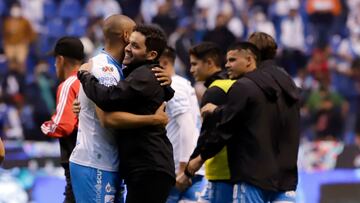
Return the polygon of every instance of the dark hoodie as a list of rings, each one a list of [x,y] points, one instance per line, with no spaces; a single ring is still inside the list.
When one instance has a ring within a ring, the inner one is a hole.
[[[231,180],[235,182],[243,181],[254,185],[264,190],[279,191],[295,190],[297,183],[297,155],[299,143],[299,91],[289,76],[282,69],[278,67],[271,61],[264,61],[257,70],[246,74],[235,83],[228,92],[228,100],[227,104],[216,109],[214,113],[221,117],[217,129],[223,132],[217,136],[218,140],[209,140],[201,152],[202,159],[207,159],[211,157],[226,144],[228,148],[228,156],[231,175]]]

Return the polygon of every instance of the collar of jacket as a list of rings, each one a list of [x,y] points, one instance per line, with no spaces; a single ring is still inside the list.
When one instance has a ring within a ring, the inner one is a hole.
[[[222,79],[228,79],[228,77],[226,71],[222,70],[219,71],[215,73],[205,80],[204,84],[207,89],[215,80]]]

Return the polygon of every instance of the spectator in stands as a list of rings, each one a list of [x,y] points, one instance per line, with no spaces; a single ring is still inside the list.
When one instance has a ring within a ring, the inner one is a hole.
[[[44,6],[44,0],[30,0],[32,1],[26,0],[20,0],[21,7],[23,12],[23,16],[28,20],[29,20],[32,26],[36,32],[41,32],[41,23],[43,22],[44,18],[44,14],[43,10]]]
[[[354,32],[356,31],[351,32],[349,37],[342,40],[337,50],[337,55],[339,56],[340,64],[342,64],[349,67],[353,59],[360,57],[360,27],[358,27],[359,29],[359,31]],[[359,25],[355,25],[357,26],[360,26],[360,15],[359,17]]]
[[[185,75],[191,82],[195,82],[190,72],[190,67],[189,56],[190,58],[188,51],[195,42],[194,41],[194,37],[193,35],[194,31],[194,27],[192,19],[186,18],[180,22],[179,28],[176,31],[176,35],[177,40],[175,42],[175,49],[177,53],[178,58],[184,66],[185,68]],[[171,41],[171,38],[176,36],[171,36],[170,39]]]
[[[3,35],[4,39],[3,39],[5,55],[10,60],[14,60],[20,65],[23,70],[25,70],[25,63],[28,55],[30,43],[34,40],[36,35],[30,23],[27,19],[22,16],[22,10],[19,4],[15,3],[10,10],[10,16],[4,20]]]
[[[91,0],[87,2],[86,9],[91,19],[92,18],[99,18],[97,17],[105,18],[114,14],[121,14],[122,12],[122,10],[118,2],[119,1],[111,0]]]
[[[274,25],[271,21],[267,19],[266,13],[264,13],[261,9],[257,7],[258,8],[254,8],[253,13],[250,17],[249,20],[248,29],[249,29],[248,33],[261,32],[267,33],[275,39],[276,37],[276,33]]]
[[[306,0],[306,11],[309,16],[309,20],[311,27],[311,32],[313,39],[314,45],[323,44],[327,44],[329,41],[333,33],[333,27],[336,17],[342,12],[341,4],[340,0]]]
[[[42,135],[41,131],[39,127],[44,122],[48,120],[51,116],[55,109],[55,105],[56,89],[57,82],[55,78],[49,73],[49,64],[45,61],[41,60],[36,64],[34,72],[33,77],[29,77],[28,81],[26,85],[25,94],[25,101],[28,115],[27,116],[30,121],[24,122],[23,128],[26,133],[26,138],[30,139],[39,140],[49,140],[49,138]]]
[[[344,118],[343,118],[341,113],[341,109],[335,106],[329,95],[325,96],[324,96],[321,102],[318,110],[314,118],[314,127],[316,137],[314,138],[317,140],[341,140],[342,138],[343,129],[344,125]]]
[[[324,45],[313,50],[311,57],[308,62],[307,67],[308,72],[317,80],[321,83],[324,83],[329,84],[330,82],[330,67],[329,60],[331,51],[329,46],[328,45]]]
[[[308,112],[311,119],[314,124],[314,129],[315,135],[317,139],[341,139],[342,137],[344,120],[348,112],[348,104],[340,94],[330,89],[329,85],[325,83],[321,83],[319,90],[313,90],[310,94],[308,99],[306,102],[303,112]]]
[[[169,35],[174,32],[177,26],[178,17],[176,16],[178,15],[174,9],[172,3],[173,5],[173,2],[169,0],[166,0],[166,1],[159,5],[157,15],[152,19],[152,23],[159,24],[157,25],[161,26],[167,35],[167,36],[171,36]]]
[[[305,48],[304,23],[302,19],[298,12],[298,5],[291,5],[290,10],[288,15],[281,23],[281,44],[283,48],[282,51],[281,61],[281,65],[286,68],[287,72],[291,75],[294,76],[299,68],[304,68],[306,59],[304,54]]]
[[[212,30],[208,30],[205,34],[203,40],[204,41],[214,42],[216,44],[220,47],[223,54],[225,55],[226,52],[228,47],[236,40],[235,36],[229,30],[227,27],[228,21],[229,20],[226,15],[225,15],[221,13],[217,16],[216,21],[216,25],[214,29]]]

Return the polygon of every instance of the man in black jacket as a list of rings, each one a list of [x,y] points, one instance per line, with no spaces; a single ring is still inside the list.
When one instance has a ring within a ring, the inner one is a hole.
[[[262,32],[254,32],[249,37],[248,41],[254,44],[259,49],[261,56],[261,61],[258,69],[270,75],[280,87],[282,96],[284,100],[280,107],[281,114],[283,117],[283,130],[278,138],[279,150],[278,160],[279,168],[282,171],[279,183],[279,189],[283,191],[294,191],[298,182],[297,160],[298,154],[300,135],[300,118],[299,111],[300,89],[296,87],[296,86],[290,75],[282,68],[276,65],[274,58],[275,58],[277,50],[277,45],[274,38],[267,34]]]
[[[261,57],[257,47],[250,43],[238,43],[231,47],[227,54],[227,66],[230,78],[238,78],[237,82],[230,89],[228,95],[228,101],[226,105],[217,107],[211,103],[202,108],[202,114],[212,113],[221,117],[217,125],[218,129],[223,133],[211,140],[207,140],[198,157],[190,161],[184,173],[189,176],[207,159],[215,154],[226,144],[228,148],[228,156],[231,175],[231,180],[235,183],[234,190],[237,194],[235,198],[239,201],[262,203],[279,201],[286,202],[295,202],[295,193],[296,183],[288,176],[296,170],[296,161],[294,166],[293,148],[291,151],[283,149],[285,142],[289,142],[289,147],[297,147],[298,140],[289,138],[288,133],[297,133],[296,128],[298,124],[298,89],[289,87],[291,82],[282,76],[278,70],[274,71],[274,67],[256,68],[256,60]],[[289,153],[286,157],[285,153]]]
[[[159,58],[166,46],[166,38],[163,32],[159,28],[152,26],[138,25],[130,36],[130,42],[125,49],[125,55],[123,64],[127,67],[123,69],[125,80],[119,82],[117,86],[112,86],[108,87],[99,84],[98,80],[86,71],[80,71],[78,75],[87,96],[99,107],[105,111],[124,111],[141,115],[148,115],[153,114],[163,102],[170,99],[172,95],[167,94],[166,88],[162,87],[151,70],[151,68],[156,66]],[[165,202],[170,190],[174,183],[175,173],[171,142],[168,140],[164,126],[148,126],[127,130],[119,130],[118,143],[121,163],[120,164],[120,174],[124,176],[128,191],[126,203],[149,202]]]

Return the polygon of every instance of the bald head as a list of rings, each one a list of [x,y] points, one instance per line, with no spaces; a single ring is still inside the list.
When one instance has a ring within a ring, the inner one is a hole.
[[[124,15],[122,15],[117,14],[109,17],[104,20],[103,30],[104,36],[106,41],[119,40],[120,37],[124,39],[125,41],[128,38],[135,26],[136,25],[134,21],[128,17]]]

